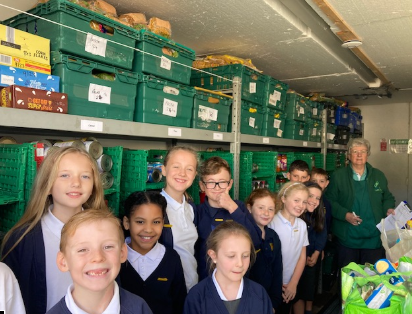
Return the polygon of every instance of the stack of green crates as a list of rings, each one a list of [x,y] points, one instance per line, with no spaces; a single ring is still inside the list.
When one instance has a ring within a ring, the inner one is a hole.
[[[273,78],[269,76],[266,76],[265,100],[265,105],[269,108],[273,108],[282,111],[284,110],[286,101],[286,96],[288,88],[288,84],[284,83]]]
[[[327,171],[333,171],[336,169],[337,159],[337,153],[327,153],[326,158],[326,166],[324,169],[323,162],[323,154],[321,153],[314,153],[315,163],[315,167],[317,168],[321,168]]]
[[[104,190],[105,199],[107,200],[108,206],[117,217],[119,215],[120,199],[120,188],[122,180],[121,176],[122,174],[123,151],[123,147],[119,146],[114,147],[103,147],[103,154],[110,156],[113,162],[112,168],[110,171],[114,179],[112,187],[108,189]]]
[[[283,137],[286,123],[286,114],[282,111],[274,108],[268,107],[264,117],[264,128],[262,134],[263,136],[267,136],[272,137],[281,138]]]
[[[327,123],[327,130],[326,134],[327,139],[327,143],[333,144],[335,139],[337,126],[334,124]]]
[[[297,121],[306,122],[308,117],[310,117],[311,111],[310,107],[309,107],[306,102],[308,100],[304,97],[298,94],[294,93],[287,93],[285,111],[287,115],[287,120],[293,120]]]
[[[202,129],[206,129],[215,131],[226,132],[230,131],[229,124],[229,118],[231,115],[231,111],[232,97],[219,92],[207,90],[201,88],[195,87],[196,94],[195,92],[191,128]]]
[[[314,153],[301,153],[295,152],[294,155],[294,159],[297,160],[301,160],[305,161],[308,165],[309,166],[309,170],[311,170],[315,164]]]
[[[305,138],[309,141],[316,142],[321,142],[322,128],[323,126],[322,121],[314,119],[308,119],[307,126],[307,138]]]
[[[264,121],[266,109],[262,106],[255,103],[249,102],[245,100],[241,100],[241,116],[240,129],[240,133],[244,134],[255,135],[259,136],[263,134],[264,126],[265,128]],[[229,122],[230,126],[232,122],[232,116],[230,115]]]
[[[322,115],[324,108],[324,104],[319,102],[312,101],[310,102],[311,108],[311,118],[317,120],[322,120]]]

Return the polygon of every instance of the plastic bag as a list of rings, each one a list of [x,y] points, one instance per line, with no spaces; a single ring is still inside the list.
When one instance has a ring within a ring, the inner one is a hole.
[[[381,275],[371,276],[367,274],[361,266],[355,263],[351,263],[341,270],[342,279],[342,305],[343,309],[342,313],[347,314],[389,314],[412,313],[412,305],[410,291],[408,287],[411,283],[411,273],[396,273],[396,276],[402,276],[406,279],[404,283],[398,286],[391,285],[388,280],[395,274],[385,275]],[[369,309],[361,295],[363,288],[368,285],[373,285],[376,287],[381,283],[394,292],[390,300],[390,306],[382,309]],[[355,271],[360,276],[351,276]]]
[[[412,230],[400,229],[397,223],[395,223],[395,229],[388,231],[385,230],[385,224],[382,218],[381,227],[382,225],[381,238],[382,244],[385,249],[387,259],[392,262],[396,262],[403,256],[412,257]]]

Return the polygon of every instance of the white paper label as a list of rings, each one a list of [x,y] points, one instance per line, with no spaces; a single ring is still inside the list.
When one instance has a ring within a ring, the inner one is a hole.
[[[164,69],[169,70],[171,69],[171,60],[170,60],[164,56],[162,56],[161,59],[160,63],[160,67]]]
[[[316,128],[313,128],[312,132],[312,136],[316,136],[317,130]]]
[[[182,135],[182,130],[179,128],[168,128],[168,136],[179,137],[183,136]]]
[[[281,122],[281,120],[275,119],[274,120],[274,128],[279,129]]]
[[[272,106],[276,106],[277,102],[281,100],[281,92],[279,92],[275,90],[272,95],[271,93],[269,96],[269,104],[274,105]]]
[[[304,130],[302,129],[299,130],[299,135],[302,136],[304,135]]]
[[[81,122],[80,129],[83,130],[99,132],[103,132],[103,122],[99,121],[87,120],[81,120]]]
[[[318,114],[318,109],[317,108],[313,108],[312,112],[314,116],[317,116]]]
[[[221,133],[213,133],[213,139],[216,140],[223,140],[223,134]]]
[[[333,118],[335,114],[335,111],[333,110],[331,110],[330,115],[331,118]]]
[[[349,118],[348,117],[348,115],[346,114],[342,114],[342,118],[345,119]]]
[[[265,138],[267,137],[263,138],[263,142],[264,144],[268,144],[269,142],[269,138]]]
[[[282,137],[283,131],[280,129],[278,129],[277,134],[278,137]]]
[[[180,92],[178,88],[174,88],[169,86],[164,86],[163,88],[163,92],[169,94],[175,95],[179,95]]]
[[[41,157],[45,156],[44,155],[44,148],[36,148],[36,156]]]
[[[217,121],[218,114],[218,110],[200,105],[199,104],[198,117],[201,119],[205,121]]]
[[[299,114],[304,114],[304,109],[305,108],[301,107],[299,109]]]
[[[304,147],[307,147],[308,145],[308,143],[304,141],[303,144]]]
[[[256,93],[256,83],[254,82],[250,82],[249,87],[249,93]]]
[[[331,133],[327,133],[327,136],[329,140],[333,140],[335,136],[335,134]]]
[[[255,118],[251,117],[249,119],[249,126],[253,128],[255,127]]]
[[[85,47],[85,51],[90,53],[104,57],[105,57],[107,43],[107,39],[88,33],[87,35]]]
[[[2,73],[1,78],[1,84],[8,85],[12,85],[16,84],[14,82],[14,76],[4,75]]]
[[[178,102],[177,102],[164,98],[163,107],[163,115],[172,116],[170,117],[175,117],[177,116]]]
[[[111,98],[111,88],[109,87],[90,83],[89,87],[88,100],[92,102],[96,102],[101,103],[110,104]]]
[[[317,147],[321,147],[321,143],[317,143]]]

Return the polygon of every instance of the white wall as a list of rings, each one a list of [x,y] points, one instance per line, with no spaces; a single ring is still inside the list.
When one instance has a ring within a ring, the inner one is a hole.
[[[408,179],[411,174],[409,170],[412,165],[408,154],[390,154],[388,142],[388,151],[380,151],[380,139],[385,138],[389,143],[389,139],[405,139],[412,138],[410,129],[411,115],[411,108],[412,104],[410,102],[385,104],[372,104],[368,101],[369,104],[362,105],[360,102],[355,105],[362,110],[364,126],[364,137],[371,142],[371,155],[368,160],[373,166],[384,172],[389,182],[389,188],[395,197],[398,204],[401,200],[412,201],[411,187],[408,190]]]

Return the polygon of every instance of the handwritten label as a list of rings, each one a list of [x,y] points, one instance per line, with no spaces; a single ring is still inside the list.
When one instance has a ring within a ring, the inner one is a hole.
[[[177,116],[178,102],[174,101],[164,98],[163,105],[163,115],[172,116],[170,117],[175,117]]]
[[[255,118],[251,117],[249,119],[249,126],[253,128],[255,127]]]
[[[107,43],[107,39],[88,33],[87,35],[85,47],[85,51],[90,53],[104,57],[105,57]]]
[[[308,142],[305,142],[304,140],[303,145],[305,147],[309,146],[308,145]]]
[[[179,128],[168,128],[168,136],[177,137],[181,137],[182,135],[182,130]]]
[[[16,84],[14,82],[14,76],[5,75],[1,75],[1,84],[6,85],[12,85]]]
[[[216,140],[223,140],[223,134],[221,133],[213,133],[213,139]]]
[[[316,136],[317,130],[318,129],[314,128],[313,127],[312,136]]]
[[[300,130],[299,131],[299,135],[302,136],[304,135],[304,130],[302,129]]]
[[[265,144],[269,144],[269,138],[265,137],[263,139],[263,143]]]
[[[274,128],[279,129],[281,122],[281,120],[275,119],[274,120]]]
[[[315,117],[316,116],[318,115],[318,109],[317,108],[313,108],[312,113]]]
[[[160,67],[164,69],[169,70],[171,69],[171,60],[170,60],[164,56],[162,56],[161,59],[160,63]]]
[[[299,107],[299,114],[304,114],[304,108],[303,107]]]
[[[90,83],[89,87],[88,100],[92,102],[96,102],[101,103],[110,104],[111,100],[111,88],[109,87]]]
[[[272,106],[276,106],[277,102],[281,100],[281,93],[275,90],[272,95],[271,93],[269,96],[269,104],[274,105]]]
[[[250,82],[249,85],[249,93],[256,93],[256,83],[254,82]]]
[[[282,137],[283,133],[284,132],[280,129],[278,129],[277,134],[278,137]]]
[[[99,121],[87,120],[81,120],[81,122],[80,129],[83,130],[99,132],[103,132],[103,122]]]
[[[218,114],[218,110],[200,105],[199,104],[198,116],[201,120],[208,121],[217,121]]]

